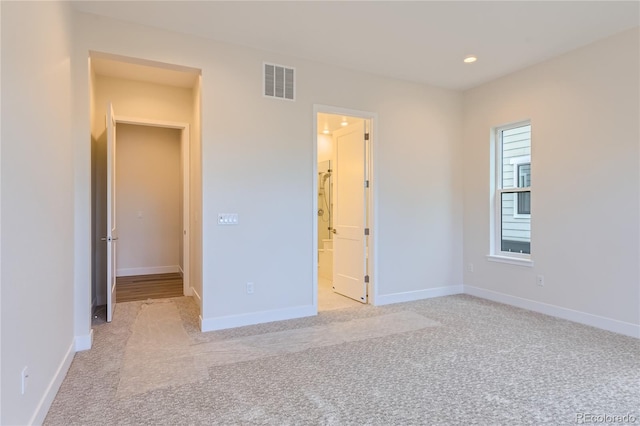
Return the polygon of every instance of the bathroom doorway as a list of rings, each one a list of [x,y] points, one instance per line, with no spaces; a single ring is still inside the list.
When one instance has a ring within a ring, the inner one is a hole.
[[[371,254],[373,250],[372,172],[372,115],[357,112],[318,107],[316,114],[316,161],[314,165],[314,174],[316,185],[314,242],[317,253],[317,299],[318,311],[355,307],[373,302],[373,266]]]

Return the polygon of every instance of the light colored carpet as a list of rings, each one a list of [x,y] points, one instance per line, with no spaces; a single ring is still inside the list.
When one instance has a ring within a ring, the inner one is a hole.
[[[113,323],[96,320],[93,350],[78,353],[46,419],[46,425],[86,425],[95,424],[150,425],[315,425],[476,424],[481,425],[574,424],[581,413],[615,416],[632,415],[640,422],[640,341],[635,339],[463,295],[378,307],[363,305],[354,308],[330,310],[313,317],[200,334],[197,327],[197,309],[190,297],[118,304]]]

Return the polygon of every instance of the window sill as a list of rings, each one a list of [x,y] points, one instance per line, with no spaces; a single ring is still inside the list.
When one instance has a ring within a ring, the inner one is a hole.
[[[511,264],[520,266],[529,267],[533,267],[534,263],[532,260],[528,259],[512,257],[496,255],[487,255],[487,260],[494,262]]]

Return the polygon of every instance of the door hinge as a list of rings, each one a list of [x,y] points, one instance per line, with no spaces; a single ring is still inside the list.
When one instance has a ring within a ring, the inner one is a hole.
[[[370,136],[369,137],[369,133],[365,133],[364,136],[364,140],[367,141],[368,141]]]
[[[369,180],[365,180],[365,188],[369,188]]]
[[[365,275],[364,277],[364,281],[365,283],[369,283],[369,275]]]
[[[364,235],[366,236],[370,235],[370,228],[364,228]]]

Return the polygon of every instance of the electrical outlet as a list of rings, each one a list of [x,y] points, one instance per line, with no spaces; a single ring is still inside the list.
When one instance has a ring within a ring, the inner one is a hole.
[[[474,267],[473,263],[468,263],[467,268],[468,272],[474,272]]]
[[[544,285],[544,276],[542,275],[537,275],[536,281],[538,286],[543,287]]]
[[[21,394],[25,394],[26,393],[27,383],[29,376],[29,374],[28,367],[25,366],[22,371],[21,374]]]
[[[254,283],[252,282],[247,282],[246,286],[246,290],[247,294],[253,294],[254,292]]]

